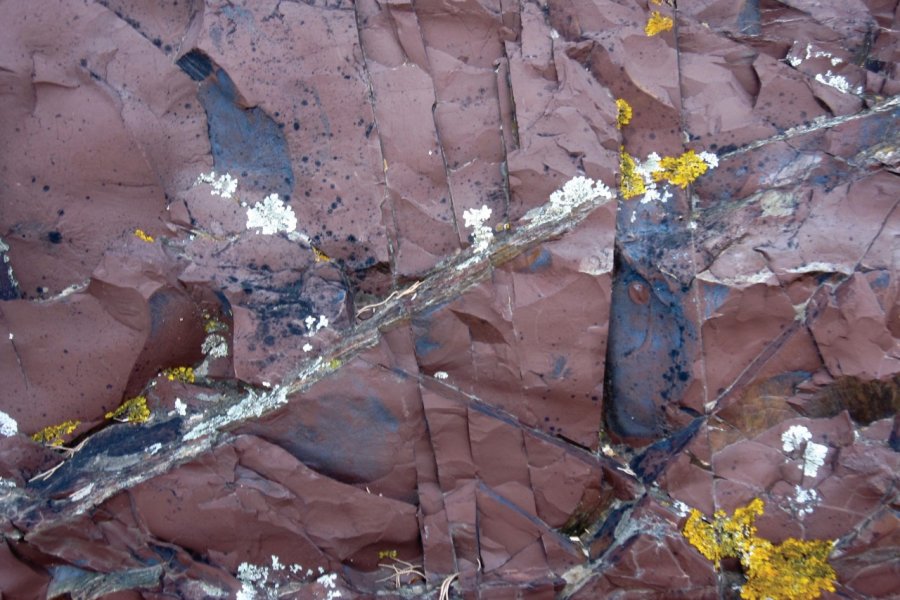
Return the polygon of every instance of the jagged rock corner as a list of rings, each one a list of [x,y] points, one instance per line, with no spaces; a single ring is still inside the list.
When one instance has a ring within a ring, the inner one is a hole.
[[[900,580],[898,474],[900,467],[900,14],[896,0],[707,0],[702,2],[417,0],[180,2],[0,0],[0,498],[0,599],[324,598],[739,598],[750,590],[738,561],[713,564],[682,533],[691,511],[729,514],[759,498],[758,540],[834,540],[828,560],[836,576],[823,598],[889,598]],[[691,180],[660,174],[694,150]],[[627,199],[618,187],[630,174],[644,191]]]

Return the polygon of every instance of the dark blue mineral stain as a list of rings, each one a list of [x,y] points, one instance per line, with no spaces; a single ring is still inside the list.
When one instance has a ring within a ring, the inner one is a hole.
[[[637,476],[645,483],[652,483],[669,463],[672,458],[678,455],[693,438],[703,423],[703,418],[695,418],[689,425],[679,430],[674,434],[651,445],[638,457],[633,460],[630,466]]]
[[[618,273],[613,288],[608,354],[610,400],[607,404],[607,424],[618,436],[657,439],[666,432],[661,405],[678,398],[688,380],[688,361],[684,354],[686,338],[692,336],[692,328],[684,316],[679,293],[670,291],[663,281],[650,282],[624,263]]]
[[[192,50],[177,61],[178,66],[194,80],[200,82],[198,97],[207,115],[208,133],[215,170],[220,173],[230,173],[238,178],[243,186],[262,191],[290,195],[295,183],[287,144],[282,130],[283,124],[278,123],[259,107],[251,107],[244,105],[235,85],[225,70],[217,67],[208,56],[198,50]]]
[[[272,427],[262,423],[247,424],[241,431],[259,436],[282,447],[310,468],[344,483],[365,483],[384,477],[394,469],[395,449],[399,425],[396,418],[376,396],[364,397],[331,395],[320,400],[314,415],[283,413]]]
[[[741,33],[747,35],[759,35],[761,31],[761,24],[760,17],[761,17],[759,0],[743,0],[743,5],[738,15],[738,26]]]
[[[668,206],[656,204],[634,206],[634,202],[619,212],[617,258],[612,292],[607,357],[607,400],[604,405],[606,427],[615,436],[639,445],[655,442],[673,433],[673,427],[665,417],[679,402],[689,382],[696,338],[694,325],[686,318],[683,307],[689,300],[690,265],[667,264],[667,272],[663,273],[657,265],[669,260],[667,251],[681,247],[689,248],[690,236],[675,214],[671,201]],[[632,210],[638,211],[641,218],[631,221]],[[676,277],[670,273],[680,269],[682,274]]]

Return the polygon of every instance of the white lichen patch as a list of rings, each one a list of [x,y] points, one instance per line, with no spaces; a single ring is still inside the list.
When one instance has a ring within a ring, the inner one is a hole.
[[[281,232],[289,233],[296,231],[297,221],[295,213],[289,205],[282,202],[278,195],[273,193],[251,207],[247,209],[247,229],[258,229],[257,233],[261,233],[265,235],[271,235]]]
[[[243,586],[236,596],[237,600],[254,600],[257,596],[257,588],[265,586],[268,579],[269,573],[268,568],[244,562],[238,566],[237,577]]]
[[[613,194],[609,187],[602,182],[582,176],[575,176],[551,194],[548,203],[530,210],[523,216],[523,220],[538,224],[563,218],[581,206],[589,204],[601,204],[613,199]]]
[[[859,95],[863,93],[863,86],[852,87],[844,76],[832,74],[831,70],[827,70],[824,74],[820,73],[815,75],[815,80],[818,82],[831,87],[845,94],[854,94]]]
[[[312,337],[321,330],[329,326],[329,319],[323,315],[318,316],[318,318],[311,315],[306,317],[304,321],[307,330],[306,337]]]
[[[661,158],[658,153],[652,152],[643,162],[635,159],[635,172],[640,175],[644,183],[645,191],[641,198],[640,203],[644,205],[653,202],[665,203],[672,197],[667,185],[660,189],[653,177],[653,172],[660,170]],[[632,223],[635,219],[635,215],[632,215]]]
[[[713,169],[718,166],[719,162],[717,155],[706,151],[703,151],[697,154],[707,165],[709,169]]]
[[[819,503],[821,498],[816,490],[812,489],[806,489],[798,485],[795,488],[795,495],[791,502],[791,506],[801,519],[806,515],[811,514]]]
[[[784,432],[781,437],[784,452],[791,453],[800,448],[812,438],[812,434],[806,427],[799,425],[793,425]]]
[[[687,517],[691,511],[691,507],[685,503],[679,500],[675,500],[672,505],[672,507],[675,511],[678,516],[682,518]]]
[[[830,60],[832,67],[842,63],[842,59],[838,57],[834,57],[832,53],[827,51],[814,49],[813,43],[807,43],[802,56],[798,54],[793,54],[793,49],[786,58],[789,64],[794,67],[798,67],[806,60],[817,58],[825,58]]]
[[[609,187],[603,183],[583,176],[576,176],[565,183],[562,188],[553,192],[550,197],[550,205],[553,210],[559,212],[570,212],[573,208],[599,197],[610,201],[614,196]]]
[[[183,440],[190,441],[213,433],[220,428],[230,424],[253,418],[259,418],[265,413],[287,403],[287,388],[279,386],[258,394],[255,390],[249,390],[242,400],[229,408],[226,414],[208,418],[194,427],[184,435]]]
[[[804,477],[817,477],[818,469],[823,466],[828,450],[828,446],[812,442],[812,434],[806,427],[799,425],[793,425],[782,434],[782,445],[784,452],[790,454],[802,448],[802,469]]]
[[[0,435],[5,436],[12,436],[18,434],[18,424],[14,419],[4,412],[0,410]]]
[[[808,442],[803,454],[803,472],[805,477],[817,477],[818,469],[823,466],[828,450],[827,446],[813,442]]]
[[[284,565],[277,555],[271,555],[271,567],[244,562],[239,565],[236,576],[242,587],[236,596],[237,600],[253,600],[260,598],[271,600],[287,596],[295,597],[296,589],[296,583],[312,583],[314,575],[320,575],[314,581],[326,589],[326,598],[332,599],[342,597],[336,585],[337,574],[326,574],[322,566],[315,572],[311,569],[307,569],[304,575],[304,568],[298,564]]]
[[[463,216],[466,228],[473,230],[474,246],[476,252],[482,252],[488,248],[493,241],[494,235],[493,229],[485,224],[492,214],[492,210],[484,204],[480,209],[468,209],[464,211]]]
[[[326,590],[326,600],[331,600],[343,596],[336,586],[336,581],[337,573],[327,573],[329,574],[324,574],[317,578],[316,582],[323,586]]]
[[[204,355],[210,358],[223,358],[228,356],[229,348],[227,340],[223,335],[216,333],[209,333],[200,348]]]
[[[15,277],[8,253],[10,248],[0,237],[0,254],[2,254],[2,261],[6,266],[7,272],[7,276],[13,288],[17,290],[19,288],[19,284]]]
[[[224,198],[232,198],[237,189],[238,180],[228,173],[221,175],[217,175],[214,171],[207,174],[201,173],[197,179],[195,185],[206,183],[212,185],[211,195],[220,196]]]

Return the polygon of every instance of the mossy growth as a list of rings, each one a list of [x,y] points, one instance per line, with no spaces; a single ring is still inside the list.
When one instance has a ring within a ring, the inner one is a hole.
[[[195,383],[195,375],[192,367],[188,367],[174,367],[166,369],[161,373],[170,381],[176,381],[184,383]]]
[[[741,591],[741,597],[746,600],[811,600],[819,597],[822,590],[834,591],[835,572],[827,561],[834,544],[830,541],[816,540],[807,541],[790,538],[777,545],[756,535],[755,518],[763,514],[764,505],[761,499],[754,499],[746,507],[737,508],[730,518],[722,511],[717,511],[711,520],[707,519],[696,509],[692,510],[682,531],[690,543],[717,566],[722,558],[738,558],[742,564],[747,580]]]
[[[69,420],[59,424],[46,427],[37,432],[31,436],[32,441],[51,446],[62,446],[65,442],[64,437],[72,433],[81,423],[79,420]]]
[[[113,411],[106,413],[105,419],[115,419],[121,421],[133,423],[143,423],[150,419],[151,414],[147,404],[147,400],[145,396],[137,396],[126,401]]]

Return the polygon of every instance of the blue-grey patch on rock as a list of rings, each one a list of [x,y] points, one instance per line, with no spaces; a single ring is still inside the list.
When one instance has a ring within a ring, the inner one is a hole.
[[[198,95],[207,115],[209,137],[215,170],[220,173],[227,172],[238,178],[244,187],[287,195],[291,194],[294,180],[288,148],[282,129],[262,108],[243,106],[235,84],[224,70],[220,68],[215,70],[214,77],[206,79],[201,85]]]

